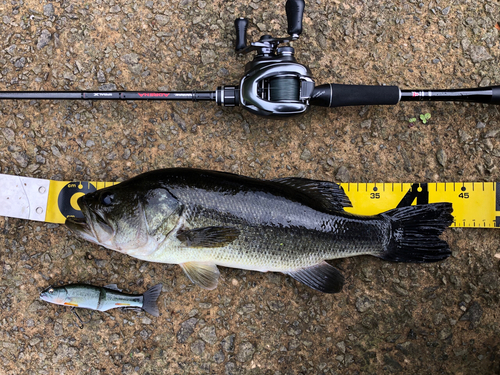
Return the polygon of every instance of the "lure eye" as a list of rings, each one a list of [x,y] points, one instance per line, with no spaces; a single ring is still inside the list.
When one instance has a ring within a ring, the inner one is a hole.
[[[48,293],[52,294],[54,291],[53,287],[52,289],[51,287],[48,291]]]
[[[110,193],[106,193],[101,196],[101,203],[106,206],[108,206],[112,205],[114,198],[114,194]]]

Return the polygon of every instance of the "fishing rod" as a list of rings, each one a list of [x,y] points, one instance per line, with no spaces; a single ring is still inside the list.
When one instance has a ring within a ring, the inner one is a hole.
[[[279,46],[297,40],[302,32],[302,21],[305,4],[304,0],[288,0],[285,5],[288,25],[287,31],[290,37],[275,38],[270,35],[262,35],[258,41],[247,44],[247,34],[248,20],[244,18],[235,19],[236,41],[235,49],[237,53],[244,54],[255,52],[254,59],[245,65],[245,73],[237,86],[220,86],[214,91],[178,91],[162,92],[140,91],[59,91],[50,92],[38,91],[8,91],[0,92],[0,99],[59,100],[152,100],[175,101],[215,101],[218,105],[228,107],[240,106],[257,115],[269,117],[287,117],[305,113],[311,106],[334,107],[366,105],[394,105],[402,101],[450,101],[500,104],[500,86],[466,89],[434,90],[402,90],[396,86],[384,86],[329,84],[316,86],[309,68],[297,62],[294,56],[295,51],[292,46]]]

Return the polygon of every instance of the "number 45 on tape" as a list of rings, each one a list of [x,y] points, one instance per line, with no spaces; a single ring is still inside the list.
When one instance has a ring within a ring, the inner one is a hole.
[[[439,183],[345,183],[339,184],[351,200],[353,207],[345,209],[348,212],[361,215],[374,215],[398,207],[420,204],[439,202],[452,202],[455,220],[450,227],[500,228],[500,183],[494,182],[455,182]],[[53,223],[64,223],[67,217],[83,217],[76,202],[80,196],[114,184],[109,182],[71,181],[57,181],[0,174],[0,216],[4,216]]]
[[[436,183],[346,183],[340,184],[351,200],[353,207],[345,210],[352,213],[366,215],[374,215],[394,208],[417,204],[441,202],[449,202],[453,204],[453,215],[455,219],[451,227],[500,228],[500,183],[494,182],[453,182],[441,183]]]

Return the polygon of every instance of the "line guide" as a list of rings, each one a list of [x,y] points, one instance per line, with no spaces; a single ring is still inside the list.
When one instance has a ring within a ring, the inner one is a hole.
[[[352,202],[353,208],[346,208],[347,212],[362,215],[374,215],[394,208],[417,204],[441,202],[452,202],[455,220],[450,227],[500,228],[500,182],[439,182],[435,183],[339,183]],[[54,223],[64,223],[67,217],[83,217],[76,202],[80,196],[117,183],[111,182],[81,181],[58,181],[0,174],[0,216],[19,218]]]

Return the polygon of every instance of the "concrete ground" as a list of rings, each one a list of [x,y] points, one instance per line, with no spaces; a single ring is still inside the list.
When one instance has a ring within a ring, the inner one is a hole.
[[[316,292],[286,276],[221,268],[222,280],[217,289],[209,292],[191,284],[179,267],[140,261],[77,239],[64,226],[1,218],[0,372],[7,374],[326,374],[500,374],[499,275],[499,232],[495,229],[453,229],[444,234],[454,253],[447,261],[429,265],[389,263],[368,256],[331,262],[346,275],[346,286],[341,294],[327,295]],[[500,117],[497,107],[477,104],[425,103],[335,109],[315,108],[302,117],[279,121],[257,117],[240,108],[223,108],[211,103],[48,101],[0,101],[0,173],[65,180],[122,180],[148,170],[177,166],[213,169],[262,178],[297,176],[334,181],[371,182],[499,181]],[[250,56],[238,57],[233,50],[235,17],[249,17],[249,41],[263,34],[287,35],[284,2],[252,0],[94,1],[90,2],[14,0],[0,2],[0,90],[213,90],[219,85],[236,85]],[[395,84],[404,89],[477,87],[500,84],[498,28],[499,6],[496,0],[383,0],[318,0],[306,2],[303,36],[293,43],[298,61],[310,66],[317,83]],[[128,293],[140,293],[160,281],[164,286],[159,302],[161,315],[158,319],[141,312],[117,311],[81,315],[87,322],[81,331],[68,308],[38,301],[39,292],[48,286],[77,282],[105,285],[114,282]],[[407,121],[427,112],[432,116],[427,123]]]

